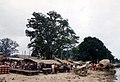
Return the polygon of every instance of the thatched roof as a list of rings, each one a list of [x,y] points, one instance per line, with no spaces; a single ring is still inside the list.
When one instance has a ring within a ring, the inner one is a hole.
[[[8,57],[9,60],[18,61],[22,60],[24,59],[20,58]]]
[[[37,62],[41,61],[38,59],[30,58],[26,58],[22,61],[33,62],[39,63]]]
[[[74,65],[75,64],[82,64],[84,62],[82,61],[72,61]]]
[[[91,62],[92,61],[87,61],[84,63],[86,63],[90,64]]]
[[[27,58],[29,59],[24,59],[24,61],[32,61],[38,63],[51,64],[55,63],[58,64],[62,64],[55,60],[43,60],[39,59]]]
[[[99,64],[107,65],[110,64],[110,60],[108,59],[104,59],[100,61]]]
[[[18,55],[19,58],[26,59],[31,57],[28,55]]]
[[[58,58],[55,58],[55,60],[61,63],[72,64],[72,63],[66,60],[62,60]]]
[[[62,64],[55,60],[41,60],[40,63],[50,64],[54,64],[52,63],[57,64]]]
[[[99,66],[102,68],[106,68],[106,66],[110,65],[110,60],[108,59],[104,59],[99,62]]]

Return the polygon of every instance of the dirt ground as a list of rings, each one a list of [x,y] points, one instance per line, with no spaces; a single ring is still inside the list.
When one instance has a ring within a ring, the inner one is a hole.
[[[11,74],[0,74],[0,78],[4,78],[6,81],[7,82],[111,82],[112,79],[109,78],[112,78],[107,76],[103,73],[105,72],[92,71],[87,72],[90,73],[86,76],[79,76],[73,73],[65,73],[51,74],[45,75],[41,73],[38,75],[31,76],[27,76],[23,75],[10,73]]]

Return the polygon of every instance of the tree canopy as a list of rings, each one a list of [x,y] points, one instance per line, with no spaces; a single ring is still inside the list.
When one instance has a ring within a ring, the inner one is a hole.
[[[77,36],[76,35],[76,34],[72,28],[70,27],[67,19],[63,19],[61,16],[61,15],[54,11],[51,11],[47,13],[47,15],[40,13],[36,13],[35,11],[32,15],[34,16],[30,19],[28,19],[28,24],[26,25],[27,27],[26,32],[25,30],[26,36],[30,37],[30,41],[31,41],[28,45],[29,48],[32,48],[33,52],[32,56],[35,56],[40,55],[45,57],[49,59],[50,58],[52,58],[52,55],[58,55],[56,56],[61,57],[62,54],[64,50],[67,50],[73,48],[78,42],[79,37]]]
[[[106,58],[111,60],[112,62],[114,59],[114,57],[109,50],[105,47],[104,43],[95,37],[86,37],[83,42],[78,45],[78,49],[79,57],[80,59],[86,61],[86,60],[90,60],[94,63],[98,63],[96,62],[99,61],[102,59],[106,59]]]
[[[0,39],[0,52],[5,56],[9,56],[15,51],[17,51],[16,47],[17,48],[19,46],[17,42],[12,40],[8,38],[3,38],[5,39]]]

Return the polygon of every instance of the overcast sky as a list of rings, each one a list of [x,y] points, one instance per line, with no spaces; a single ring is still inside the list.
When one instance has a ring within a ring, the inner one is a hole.
[[[80,36],[80,42],[83,41],[84,38],[90,36],[99,38],[112,53],[114,56],[120,58],[120,36],[119,38],[120,32],[120,0],[0,0],[0,39],[5,38],[9,38],[16,41],[20,45],[19,49],[21,53],[26,50],[28,53],[27,45],[29,42],[29,38],[25,36],[25,32],[27,21],[27,19],[31,18],[33,12],[40,12],[45,14],[48,12],[53,10],[61,14],[64,19],[68,19],[69,21],[70,26],[72,27],[78,36]]]

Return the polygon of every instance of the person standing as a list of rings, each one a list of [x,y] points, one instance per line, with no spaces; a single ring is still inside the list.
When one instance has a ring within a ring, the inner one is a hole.
[[[54,64],[54,62],[51,66],[53,75],[55,70],[53,69],[55,69],[54,66],[55,68]]]
[[[58,68],[57,64],[54,64],[54,70],[56,74],[58,70]]]

